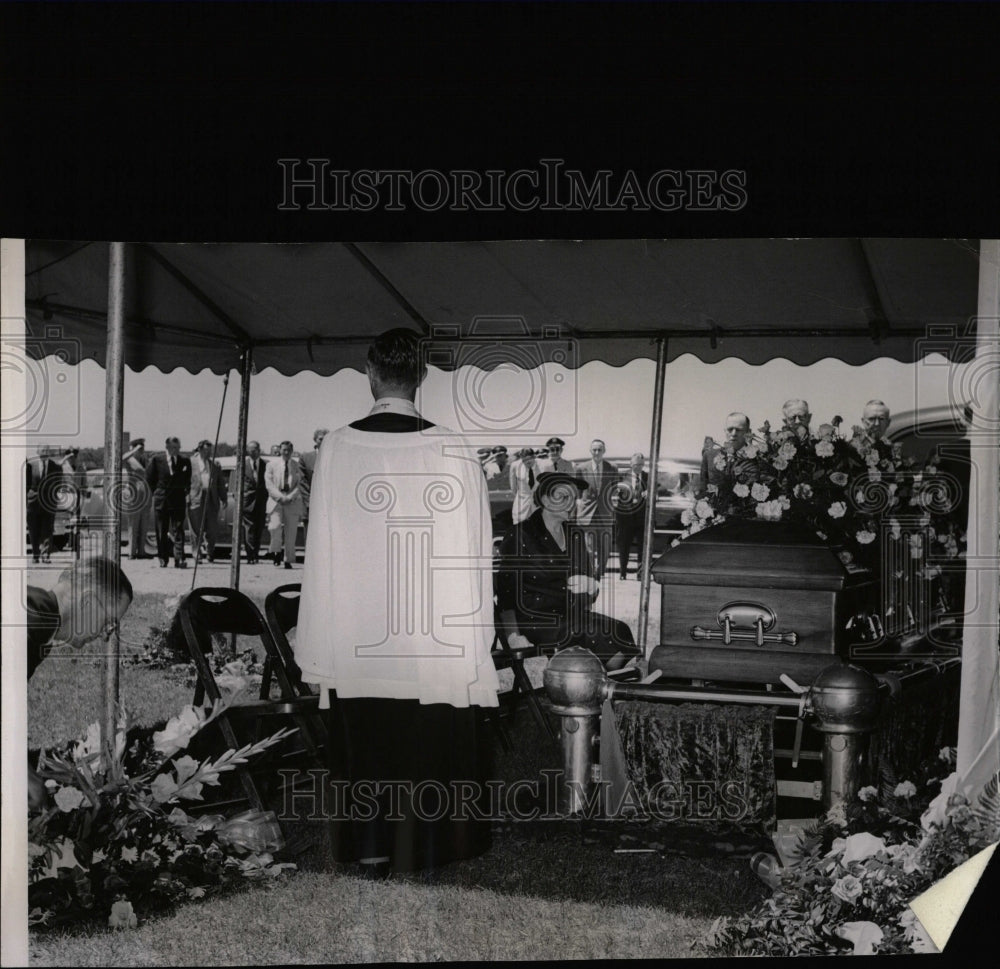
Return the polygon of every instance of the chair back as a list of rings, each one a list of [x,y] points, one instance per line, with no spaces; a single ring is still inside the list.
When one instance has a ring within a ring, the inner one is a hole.
[[[300,669],[295,661],[294,654],[286,634],[297,626],[301,591],[301,583],[290,583],[276,588],[267,595],[264,606],[267,623],[293,686],[301,696],[312,692],[302,682]]]
[[[192,657],[195,661],[199,676],[195,702],[200,703],[206,691],[210,700],[214,700],[221,694],[204,656],[213,652],[212,633],[244,635],[260,640],[265,649],[265,665],[270,671],[266,677],[269,690],[271,671],[276,676],[282,697],[297,696],[285,665],[284,658],[258,608],[243,592],[226,587],[204,587],[192,590],[181,601],[179,608],[181,623]],[[195,643],[203,655],[200,662],[195,649]]]

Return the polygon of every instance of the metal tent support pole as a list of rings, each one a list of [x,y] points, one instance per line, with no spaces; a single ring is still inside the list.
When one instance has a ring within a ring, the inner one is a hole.
[[[112,241],[109,248],[108,309],[107,326],[104,473],[103,486],[106,499],[105,554],[119,569],[121,562],[121,520],[123,489],[122,454],[124,362],[125,243]],[[107,642],[103,688],[102,744],[105,750],[114,750],[119,692],[119,666],[120,644],[119,629],[117,623]]]
[[[246,469],[245,465],[248,421],[249,397],[253,359],[252,347],[248,345],[243,350],[241,364],[241,381],[238,426],[238,432],[236,470],[234,486],[235,491],[230,578],[230,586],[234,589],[239,589],[242,535],[242,522],[244,510],[244,485]]]
[[[638,645],[645,659],[646,655],[651,579],[651,568],[657,487],[657,478],[664,396],[667,338],[661,336],[657,341],[657,355],[650,451],[649,485],[646,502],[644,529],[643,556],[641,566],[640,608],[638,622]]]

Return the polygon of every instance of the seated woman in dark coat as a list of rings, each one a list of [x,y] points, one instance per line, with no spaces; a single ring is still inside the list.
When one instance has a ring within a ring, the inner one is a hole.
[[[587,551],[583,531],[568,524],[580,490],[586,489],[586,482],[563,472],[540,473],[533,494],[536,511],[509,531],[500,546],[501,559],[496,584],[501,627],[512,648],[535,646],[548,652],[579,644],[596,654],[609,670],[621,668],[631,656],[640,655],[630,629],[625,623],[590,610],[599,590],[592,559]]]

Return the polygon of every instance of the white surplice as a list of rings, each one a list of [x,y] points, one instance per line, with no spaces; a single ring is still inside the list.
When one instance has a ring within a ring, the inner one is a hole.
[[[492,528],[486,485],[475,447],[459,434],[439,426],[423,432],[381,433],[343,427],[328,434],[321,445],[311,489],[310,522],[294,655],[305,680],[336,691],[339,698],[382,697],[458,706],[497,706],[498,679],[490,653],[494,635]],[[378,400],[372,412],[416,413],[410,401]]]

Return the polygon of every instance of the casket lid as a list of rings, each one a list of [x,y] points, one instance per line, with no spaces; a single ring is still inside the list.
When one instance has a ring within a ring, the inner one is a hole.
[[[662,584],[679,585],[721,585],[752,587],[783,587],[801,589],[841,590],[855,570],[846,569],[835,552],[808,528],[797,523],[732,519],[700,531],[667,549],[652,569],[654,580]]]

